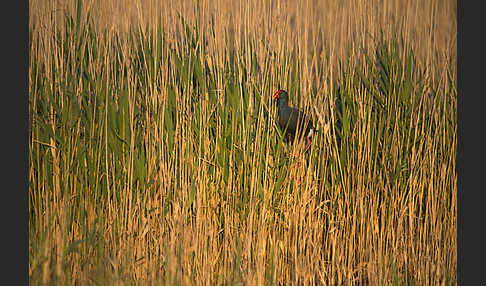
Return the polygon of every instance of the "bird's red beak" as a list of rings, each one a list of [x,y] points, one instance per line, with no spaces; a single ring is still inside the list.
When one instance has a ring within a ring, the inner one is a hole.
[[[274,99],[278,99],[279,98],[280,90],[279,90],[273,94],[272,98]]]

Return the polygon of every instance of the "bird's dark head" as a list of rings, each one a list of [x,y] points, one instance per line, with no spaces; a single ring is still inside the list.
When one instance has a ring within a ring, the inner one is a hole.
[[[279,89],[280,90],[276,91],[272,97],[275,101],[276,99],[279,104],[280,102],[287,103],[288,101],[288,94],[285,90]]]

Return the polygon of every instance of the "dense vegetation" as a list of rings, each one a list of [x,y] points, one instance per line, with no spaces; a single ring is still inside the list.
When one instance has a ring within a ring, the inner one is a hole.
[[[230,22],[215,23],[217,15],[204,0],[165,19],[161,12],[150,25],[136,22],[125,29],[103,28],[98,14],[78,1],[55,16],[31,16],[29,82],[29,276],[32,284],[219,284],[368,284],[373,285],[456,284],[456,78],[454,46],[437,48],[425,34],[411,32],[417,23],[407,17],[401,25],[375,26],[363,45],[345,43],[338,51],[324,36],[327,27],[312,21],[294,24],[291,16],[285,23],[301,28],[277,31],[287,36],[277,48],[271,32],[251,32],[251,7]],[[291,103],[311,114],[319,130],[307,154],[302,151],[302,144],[284,145],[276,124],[276,107],[270,96],[279,86],[289,91]],[[445,42],[454,42],[453,33],[436,22],[429,27],[439,42],[439,31],[447,30]],[[368,14],[371,8],[356,0],[360,4],[352,13],[351,17]],[[266,15],[278,10],[250,3],[256,11]],[[297,34],[302,27],[312,30],[313,42]],[[438,17],[437,1],[431,1],[430,17]],[[414,8],[407,6],[403,15],[409,15]],[[31,11],[44,6],[31,3]],[[308,12],[323,7],[306,6]],[[400,8],[403,1],[390,1]]]

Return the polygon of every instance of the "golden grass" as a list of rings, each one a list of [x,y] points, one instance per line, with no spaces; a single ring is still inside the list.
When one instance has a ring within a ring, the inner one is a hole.
[[[224,1],[85,1],[82,5],[79,29],[85,29],[89,11],[95,42],[65,38],[65,14],[77,16],[76,1],[37,1],[29,1],[31,41],[29,79],[30,142],[29,147],[29,275],[32,284],[231,284],[257,285],[268,284],[386,285],[399,281],[414,281],[422,285],[456,284],[456,182],[455,160],[456,132],[454,95],[456,74],[456,1]],[[364,68],[365,54],[375,57],[380,39],[388,43],[401,36],[399,59],[405,64],[407,51],[414,50],[422,90],[415,81],[412,90],[420,95],[409,100],[412,112],[396,107],[396,118],[380,119],[372,112],[372,91],[356,86],[355,70],[370,78],[372,73]],[[312,114],[322,133],[314,142],[308,156],[300,154],[298,148],[289,148],[288,154],[275,147],[277,134],[271,117],[276,114],[269,97],[278,86],[292,90],[291,103],[302,106]],[[205,51],[192,58],[206,68],[215,85],[200,93],[191,80],[184,81],[173,57],[190,55],[192,50],[178,13],[199,36],[195,45]],[[337,143],[337,107],[334,101],[338,83],[349,87],[355,112],[355,125],[343,142],[349,152],[342,151]],[[143,45],[143,40],[157,45],[159,26],[166,40],[159,54]],[[235,86],[230,88],[226,66],[236,62]],[[133,46],[134,31],[141,30],[140,46]],[[242,95],[234,103],[227,103],[227,93]],[[226,104],[238,111],[224,117]],[[381,134],[373,122],[387,126]],[[299,80],[292,81],[291,73],[297,71]],[[66,50],[57,43],[68,43]],[[89,64],[78,64],[88,58]]]

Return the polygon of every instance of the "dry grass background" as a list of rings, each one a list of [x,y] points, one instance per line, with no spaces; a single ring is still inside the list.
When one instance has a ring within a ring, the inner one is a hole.
[[[276,284],[379,285],[415,283],[422,285],[456,284],[456,184],[455,159],[456,1],[316,1],[144,1],[84,1],[78,15],[77,1],[30,0],[29,143],[29,273],[31,284],[210,284],[249,285]],[[366,68],[367,55],[375,60],[380,41],[390,44],[399,38],[398,59],[405,67],[409,50],[413,50],[416,63],[411,87],[410,110],[390,99],[387,116],[374,115],[372,91],[358,85],[355,76],[359,70],[365,78],[372,78],[372,71]],[[302,106],[313,115],[322,132],[313,143],[310,154],[301,155],[297,147],[284,152],[277,143],[270,95],[279,86],[291,90],[291,104]],[[344,150],[337,142],[338,110],[333,95],[347,89],[355,123],[342,139]],[[75,29],[66,33],[66,15],[73,15]],[[199,75],[198,67],[203,67],[204,80],[184,77],[184,73]],[[198,35],[192,44],[185,30]]]

